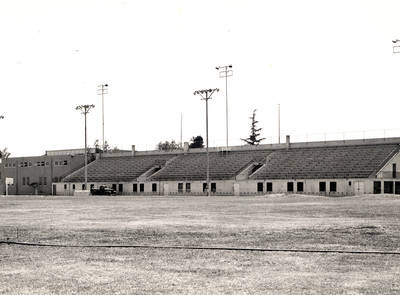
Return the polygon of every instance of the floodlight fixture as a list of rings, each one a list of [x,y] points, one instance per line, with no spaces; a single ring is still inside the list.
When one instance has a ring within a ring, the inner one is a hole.
[[[0,115],[0,119],[4,119],[4,116],[2,115]]]
[[[392,47],[393,53],[400,53],[400,40],[398,39],[394,40],[392,40]]]

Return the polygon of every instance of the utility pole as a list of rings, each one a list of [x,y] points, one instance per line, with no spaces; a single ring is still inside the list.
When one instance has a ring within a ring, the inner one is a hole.
[[[281,130],[280,125],[280,120],[281,122],[280,117],[280,104],[278,104],[278,142],[280,145],[280,136],[281,138],[280,132],[280,128]]]
[[[83,115],[84,115],[85,127],[85,165],[84,170],[85,186],[85,190],[89,189],[87,187],[87,115],[91,109],[95,107],[92,103],[91,105],[80,105],[75,108],[76,110],[80,110]]]
[[[108,84],[100,84],[102,85],[98,85],[98,95],[101,95],[102,99],[102,148],[104,152],[105,143],[104,128],[104,95],[107,94],[108,94]]]
[[[208,101],[212,96],[214,92],[218,92],[220,90],[218,88],[212,89],[198,90],[194,92],[194,95],[200,95],[203,101],[204,99],[206,103],[206,143],[207,163],[206,181],[207,183],[207,196],[210,196],[210,187],[209,168],[209,149],[208,126]]]
[[[183,131],[183,115],[181,111],[180,122],[180,145],[182,149],[183,147],[182,137]]]
[[[233,75],[232,65],[227,65],[229,66],[217,66],[216,69],[217,70],[219,71],[219,77],[221,78],[225,78],[225,86],[226,104],[226,145],[227,149],[229,145],[228,136],[228,77],[229,77]]]

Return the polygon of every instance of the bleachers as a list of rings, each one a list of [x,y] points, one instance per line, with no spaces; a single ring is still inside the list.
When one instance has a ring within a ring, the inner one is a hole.
[[[266,165],[254,173],[250,179],[308,179],[331,178],[367,178],[380,167],[380,165],[398,150],[398,145],[394,144],[380,144],[378,145],[337,146],[333,147],[297,148],[282,150],[276,150],[267,157],[266,161]]]
[[[266,156],[272,152],[272,150],[254,150],[252,151],[244,151],[216,152],[210,152],[210,178],[216,180],[222,180],[233,179],[240,171],[248,166],[250,162],[264,160]],[[162,181],[169,180],[173,181],[180,180],[184,181],[191,180],[206,180],[207,162],[207,157],[206,153],[190,153],[180,155],[174,159],[163,169],[150,178],[151,180],[158,181]]]
[[[96,160],[88,165],[88,182],[117,182],[134,181],[138,177],[153,167],[161,165],[176,155],[167,154],[165,155],[139,156],[108,157]],[[84,182],[84,168],[82,168],[64,178],[65,182]]]

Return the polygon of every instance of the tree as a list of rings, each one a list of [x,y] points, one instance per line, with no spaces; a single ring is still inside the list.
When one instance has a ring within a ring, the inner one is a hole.
[[[0,159],[6,159],[11,155],[8,151],[7,148],[2,149],[4,150],[0,150]]]
[[[173,140],[171,142],[167,141],[163,142],[159,142],[156,147],[159,151],[167,151],[181,149],[180,145]]]
[[[260,134],[259,132],[263,129],[261,128],[257,128],[257,126],[256,126],[258,122],[255,118],[256,116],[256,110],[255,108],[251,117],[249,117],[251,120],[250,134],[248,138],[244,139],[240,139],[250,145],[258,145],[261,141],[265,139],[266,138],[257,138],[261,135]]]
[[[198,135],[200,136],[192,137],[191,142],[189,146],[189,148],[204,148],[204,142],[202,136]]]

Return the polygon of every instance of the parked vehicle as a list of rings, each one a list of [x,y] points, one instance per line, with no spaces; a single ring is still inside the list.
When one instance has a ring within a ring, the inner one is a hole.
[[[107,195],[114,196],[116,195],[116,191],[113,189],[103,185],[96,188],[92,188],[91,191],[91,195]]]

